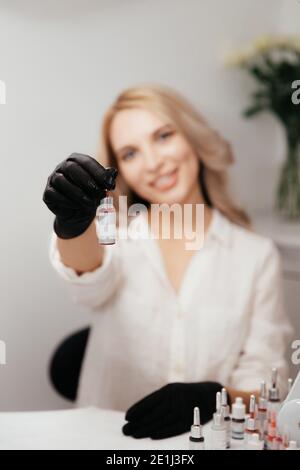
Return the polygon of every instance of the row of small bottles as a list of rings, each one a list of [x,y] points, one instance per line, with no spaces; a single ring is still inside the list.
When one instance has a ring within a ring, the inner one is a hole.
[[[297,443],[289,440],[288,429],[282,437],[277,428],[277,414],[281,405],[279,390],[277,384],[277,369],[272,369],[272,382],[267,396],[267,390],[266,383],[262,381],[258,403],[255,396],[251,394],[248,415],[246,413],[246,406],[241,397],[237,397],[232,405],[231,414],[228,402],[227,392],[224,387],[216,396],[216,412],[214,413],[211,428],[211,440],[209,448],[212,450],[221,450],[230,449],[232,441],[241,441],[244,449],[249,450],[297,450]],[[189,441],[190,450],[204,450],[206,446],[200,421],[200,411],[198,407],[194,407],[194,422],[192,426]],[[289,379],[288,386],[290,391],[292,383],[292,379]]]

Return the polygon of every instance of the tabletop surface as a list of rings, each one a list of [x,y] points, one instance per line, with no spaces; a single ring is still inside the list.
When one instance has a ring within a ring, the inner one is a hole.
[[[95,408],[81,408],[68,410],[33,412],[10,412],[0,413],[0,450],[19,449],[32,449],[36,450],[43,449],[60,449],[74,450],[79,449],[90,450],[128,450],[132,449],[141,450],[182,450],[187,451],[189,447],[188,438],[189,432],[175,437],[159,440],[153,440],[149,438],[137,439],[123,435],[122,428],[124,422],[124,413],[120,412]],[[202,428],[208,446],[209,444],[210,424],[209,423]],[[240,448],[242,444],[233,442],[233,448]]]

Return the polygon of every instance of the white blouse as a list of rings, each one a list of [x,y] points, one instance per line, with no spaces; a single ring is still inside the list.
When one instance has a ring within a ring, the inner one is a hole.
[[[153,238],[137,237],[117,240],[116,245],[104,246],[103,264],[96,270],[78,276],[75,271],[62,263],[56,244],[56,234],[52,233],[50,248],[50,258],[53,266],[68,287],[73,301],[94,310],[93,322],[81,373],[77,402],[79,406],[95,405],[100,407],[125,411],[134,403],[155,390],[170,382],[216,381],[228,387],[243,390],[258,390],[262,379],[269,382],[272,367],[278,367],[283,394],[287,378],[288,368],[284,358],[286,345],[292,331],[284,309],[280,261],[279,255],[272,241],[231,223],[215,208],[203,246],[194,254],[187,267],[178,295],[167,277],[157,240]],[[147,219],[141,213],[130,224],[138,224],[148,230]]]

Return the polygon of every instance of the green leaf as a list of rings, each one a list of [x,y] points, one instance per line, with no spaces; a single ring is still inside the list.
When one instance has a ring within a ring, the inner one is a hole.
[[[245,118],[249,118],[267,109],[267,107],[265,106],[259,105],[255,105],[250,107],[243,112],[243,115]]]
[[[259,67],[255,65],[255,66],[250,67],[250,69],[249,69],[252,75],[259,81],[263,83],[270,83],[268,82],[272,81],[272,74],[271,76]]]

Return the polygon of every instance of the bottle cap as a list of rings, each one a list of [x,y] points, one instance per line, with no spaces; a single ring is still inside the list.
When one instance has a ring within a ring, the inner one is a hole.
[[[260,395],[258,401],[258,408],[261,410],[266,410],[267,408],[267,401],[268,403],[267,397],[267,393],[266,382],[262,380],[260,390]]]
[[[113,205],[113,197],[109,196],[104,196],[106,197],[102,198],[100,202],[100,206],[112,207]]]
[[[264,399],[268,398],[267,397],[267,391],[266,382],[264,381],[262,381],[260,387],[260,397]]]
[[[194,410],[194,417],[193,424],[191,427],[191,437],[194,438],[199,439],[203,437],[202,432],[202,427],[200,423],[200,411],[198,407],[195,407]]]
[[[221,404],[224,415],[224,418],[228,418],[230,416],[230,412],[228,402],[228,397],[226,388],[222,388],[221,395]]]
[[[221,392],[217,392],[216,395],[216,411],[219,412],[220,412],[221,408]]]
[[[201,439],[203,437],[202,432],[202,426],[200,425],[192,425],[191,428],[191,434],[190,434],[192,438]]]
[[[222,388],[221,395],[221,404],[222,406],[226,406],[228,403],[227,392],[226,388]]]
[[[273,387],[269,389],[269,401],[279,401],[280,399],[279,392],[278,388],[273,388]]]
[[[108,167],[106,170],[104,177],[107,187],[112,190],[115,189],[115,180],[118,174],[118,170],[117,169]]]
[[[256,403],[256,398],[253,394],[252,396],[251,394],[250,399],[249,412],[254,415],[255,411]]]
[[[215,426],[222,426],[224,423],[224,412],[222,408],[221,408],[220,412],[215,412],[213,415],[213,421]]]
[[[193,424],[197,426],[200,426],[200,411],[199,407],[194,407],[193,418]]]
[[[232,406],[232,417],[235,419],[245,419],[246,407],[244,403],[243,404],[243,400],[241,397],[237,397],[235,401]]]
[[[278,373],[277,369],[273,367],[272,372],[272,376],[271,381],[272,385],[270,389],[269,390],[269,401],[280,401],[279,390],[277,385]]]

